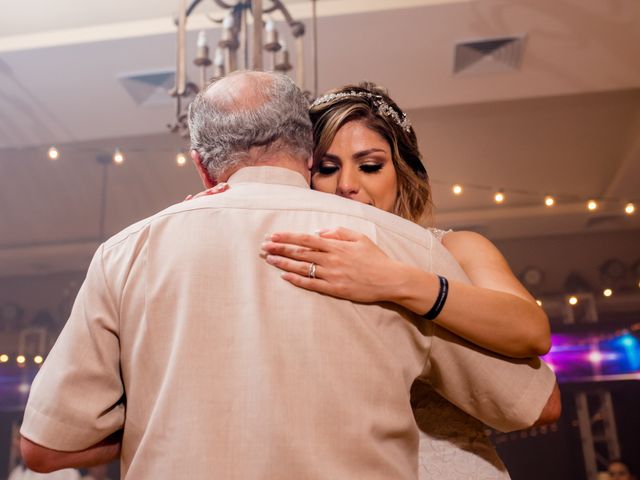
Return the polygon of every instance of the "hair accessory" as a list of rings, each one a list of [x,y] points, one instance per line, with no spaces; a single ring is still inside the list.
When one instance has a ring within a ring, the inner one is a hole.
[[[314,263],[312,263],[309,265],[308,274],[307,276],[312,279],[315,279],[316,277],[316,264]]]
[[[316,99],[310,106],[313,107],[326,103],[332,102],[333,100],[345,98],[362,97],[373,99],[373,103],[377,108],[379,114],[389,117],[403,130],[408,133],[411,127],[411,123],[404,112],[400,114],[395,109],[385,102],[382,96],[380,95],[369,92],[362,92],[351,91],[347,92],[330,93]]]
[[[434,320],[440,313],[446,301],[448,293],[448,281],[444,276],[437,275],[440,283],[439,292],[434,304],[430,310],[421,317],[425,318],[427,320]]]

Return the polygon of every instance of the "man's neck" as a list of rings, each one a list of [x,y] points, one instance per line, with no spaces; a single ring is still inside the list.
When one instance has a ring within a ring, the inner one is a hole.
[[[234,173],[243,168],[250,166],[268,166],[284,168],[293,171],[302,175],[309,184],[310,182],[310,173],[306,165],[299,160],[286,156],[279,157],[274,155],[267,158],[262,158],[254,163],[242,164],[234,168],[224,172],[224,174],[219,177],[218,182],[226,182]]]

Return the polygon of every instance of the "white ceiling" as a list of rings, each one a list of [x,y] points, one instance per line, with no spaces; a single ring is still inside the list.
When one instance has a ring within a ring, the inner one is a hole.
[[[640,1],[628,0],[318,0],[319,90],[366,79],[384,84],[409,115],[417,131],[433,183],[437,225],[477,229],[502,244],[520,264],[526,263],[527,238],[574,239],[587,235],[606,235],[612,256],[623,255],[629,264],[640,258],[640,248],[616,249],[614,238],[627,239],[640,231],[640,214],[625,216],[620,209],[626,200],[640,200]],[[0,276],[82,269],[101,238],[200,189],[194,170],[175,166],[174,156],[185,140],[166,132],[175,108],[167,95],[151,106],[139,105],[127,92],[120,78],[134,74],[174,70],[175,50],[174,14],[178,0],[97,1],[13,2],[0,19]],[[453,74],[453,52],[456,42],[513,35],[524,36],[523,58],[518,69],[492,73]],[[210,6],[215,17],[221,12],[205,0],[189,20],[189,53],[194,52],[196,31],[206,27],[212,44],[220,32],[205,18]],[[128,155],[124,165],[104,167],[96,162],[97,152],[111,153],[117,145]],[[285,1],[294,16],[309,24],[310,1]],[[587,213],[583,205],[587,196],[612,198],[599,212]],[[493,190],[505,188],[508,202],[498,207],[490,200]],[[58,144],[63,156],[53,163],[45,158],[49,144]],[[541,204],[546,193],[562,196],[551,210]],[[450,185],[456,181],[467,186],[461,198],[450,194]],[[307,67],[307,89],[313,83]],[[106,189],[102,189],[105,168],[107,173]],[[554,242],[543,242],[549,250]]]

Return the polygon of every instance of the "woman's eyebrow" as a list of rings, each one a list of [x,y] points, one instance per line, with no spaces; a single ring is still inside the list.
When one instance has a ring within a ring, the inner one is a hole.
[[[373,153],[386,153],[385,149],[375,148],[369,148],[371,149],[366,149],[355,153],[351,156],[355,159],[359,159],[367,156]],[[340,156],[326,152],[321,158],[336,161],[341,161]]]
[[[369,149],[363,150],[355,153],[354,155],[353,153],[353,158],[358,159],[365,157],[373,153],[378,153],[378,152],[382,153],[386,153],[385,150],[378,148],[371,148]]]

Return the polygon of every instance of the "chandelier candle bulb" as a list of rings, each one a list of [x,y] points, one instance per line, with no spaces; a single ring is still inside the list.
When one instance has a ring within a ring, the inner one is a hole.
[[[459,184],[454,184],[452,188],[452,191],[454,195],[461,195],[463,192],[463,187]]]
[[[595,211],[598,207],[598,202],[595,200],[592,199],[587,202],[587,209],[590,211]]]
[[[225,76],[225,56],[224,52],[222,48],[218,47],[215,52],[214,59],[214,72],[213,77],[217,79],[221,78]]]
[[[286,42],[280,41],[281,49],[278,53],[276,59],[276,63],[274,67],[275,71],[277,71],[285,74],[292,69],[289,56],[289,52],[287,48]]]
[[[503,192],[501,191],[499,191],[495,193],[494,198],[495,203],[500,204],[504,202],[505,198],[505,196]]]
[[[555,198],[550,195],[546,195],[545,198],[544,202],[547,207],[551,207],[555,205]]]

